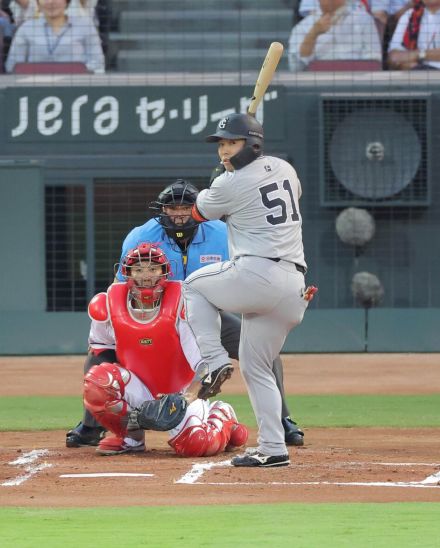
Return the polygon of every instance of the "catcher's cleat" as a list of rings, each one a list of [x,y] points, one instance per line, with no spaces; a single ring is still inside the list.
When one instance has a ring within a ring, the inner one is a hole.
[[[251,454],[247,453],[243,455],[234,457],[231,461],[231,465],[238,467],[275,467],[286,466],[290,464],[289,454],[275,456],[265,455],[258,451]]]
[[[86,446],[97,446],[103,437],[105,433],[105,429],[101,427],[90,427],[83,425],[81,421],[75,428],[66,433],[66,447],[71,448],[76,448]]]
[[[100,441],[98,446],[96,450],[97,453],[104,456],[111,456],[133,452],[141,452],[145,451],[145,443],[143,439],[138,441],[130,438],[124,438],[116,436],[111,436],[105,438]]]
[[[203,399],[207,399],[216,395],[221,392],[221,387],[223,383],[227,380],[231,378],[234,369],[231,364],[226,364],[212,372],[204,376],[201,380],[201,387],[197,395],[198,398]]]
[[[298,426],[296,422],[292,420],[289,416],[282,418],[282,422],[285,433],[285,441],[287,445],[294,446],[304,446],[304,433]]]

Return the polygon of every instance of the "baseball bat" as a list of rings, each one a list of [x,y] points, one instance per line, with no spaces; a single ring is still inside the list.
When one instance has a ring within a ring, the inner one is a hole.
[[[257,79],[249,107],[248,108],[248,114],[254,116],[261,101],[272,79],[284,49],[283,45],[278,42],[272,42],[268,50]]]

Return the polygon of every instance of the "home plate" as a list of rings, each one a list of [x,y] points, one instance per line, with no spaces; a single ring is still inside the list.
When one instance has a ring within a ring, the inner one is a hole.
[[[110,477],[153,477],[155,474],[139,473],[114,473],[111,472],[107,473],[95,473],[73,474],[65,474],[58,476],[61,478],[87,478]]]

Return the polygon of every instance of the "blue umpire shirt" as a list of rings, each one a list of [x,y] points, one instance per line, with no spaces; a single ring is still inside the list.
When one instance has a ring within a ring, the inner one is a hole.
[[[194,271],[211,263],[227,260],[229,256],[226,224],[222,221],[217,220],[205,222],[199,225],[193,238],[186,251],[182,251],[173,239],[168,236],[163,228],[154,217],[143,225],[136,227],[128,234],[123,243],[120,263],[129,250],[136,248],[140,244],[145,242],[157,244],[164,252],[170,262],[172,273],[169,279],[183,280]],[[117,275],[117,280],[124,281],[119,268]]]

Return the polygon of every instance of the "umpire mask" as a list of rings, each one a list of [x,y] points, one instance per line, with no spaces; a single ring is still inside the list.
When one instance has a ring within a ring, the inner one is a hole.
[[[172,207],[186,205],[191,206],[195,204],[199,190],[191,183],[182,179],[178,179],[172,184],[165,188],[159,195],[156,201],[150,203],[149,208],[157,214],[156,218],[165,231],[168,236],[179,244],[191,241],[195,234],[199,223],[191,217],[183,224],[176,224],[169,215],[164,213],[164,206]]]

